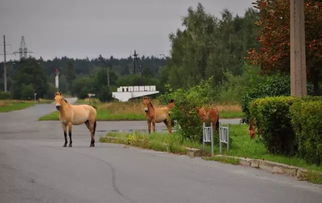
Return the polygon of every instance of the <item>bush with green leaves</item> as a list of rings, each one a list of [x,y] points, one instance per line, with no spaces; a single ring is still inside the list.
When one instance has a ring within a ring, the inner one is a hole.
[[[291,122],[291,118],[289,110],[291,105],[300,99],[293,97],[268,97],[254,100],[250,105],[250,117],[251,121],[256,125],[257,133],[261,138],[268,151],[272,153],[290,155],[294,155],[297,150],[297,143],[295,138],[295,134],[292,128]]]
[[[312,97],[310,98],[306,98],[293,104],[290,109],[292,120],[291,118],[293,128],[296,134],[298,146],[299,155],[305,159],[306,161],[320,165],[322,161],[322,97]]]
[[[290,81],[289,77],[280,75],[272,75],[274,76],[269,76],[262,79],[258,81],[258,83],[248,90],[243,98],[241,103],[242,109],[245,114],[246,118],[246,121],[249,121],[250,117],[250,113],[249,106],[251,102],[255,99],[260,98],[278,96],[286,96],[290,95]]]
[[[187,90],[182,89],[178,89],[169,93],[163,95],[160,99],[162,101],[168,101],[171,99],[175,99],[175,106],[172,110],[171,114],[171,118],[177,121],[180,126],[180,131],[182,135],[186,138],[197,141],[202,141],[202,124],[198,116],[197,111],[198,107],[203,106],[212,102],[210,94],[212,93],[212,89],[210,85],[210,80],[204,81],[199,85],[193,87]]]

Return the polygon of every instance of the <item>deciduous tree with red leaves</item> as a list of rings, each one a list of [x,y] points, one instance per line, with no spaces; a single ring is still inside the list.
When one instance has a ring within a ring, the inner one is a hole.
[[[260,29],[258,37],[258,40],[260,44],[259,48],[255,49],[249,49],[247,57],[251,63],[259,65],[263,73],[271,74],[272,73],[280,72],[289,74],[290,70],[290,0],[256,0],[253,6],[259,10],[259,18],[256,23]],[[320,94],[319,81],[322,81],[322,1],[305,0],[305,28],[306,50],[307,76],[313,85],[315,95]]]

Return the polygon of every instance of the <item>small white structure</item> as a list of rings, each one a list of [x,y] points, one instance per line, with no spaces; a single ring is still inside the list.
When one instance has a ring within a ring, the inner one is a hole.
[[[60,70],[56,69],[55,83],[56,90],[57,89],[59,89],[59,71]]]
[[[144,96],[151,95],[159,93],[160,92],[156,90],[156,86],[122,86],[118,88],[117,87],[117,92],[112,92],[112,97],[117,99],[120,101],[125,102],[132,98],[140,97]]]

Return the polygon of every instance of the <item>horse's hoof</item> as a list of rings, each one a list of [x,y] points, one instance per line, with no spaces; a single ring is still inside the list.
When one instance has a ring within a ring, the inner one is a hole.
[[[95,144],[90,144],[90,147],[95,147]]]
[[[69,147],[72,147],[72,144],[69,144]]]
[[[64,144],[63,147],[67,147],[67,144]]]

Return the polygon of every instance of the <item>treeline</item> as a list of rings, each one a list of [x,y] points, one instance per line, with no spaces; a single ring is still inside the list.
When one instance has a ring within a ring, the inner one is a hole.
[[[135,59],[132,57],[118,59],[113,57],[105,58],[100,55],[99,57],[91,60],[87,59],[75,59],[66,57],[58,58],[51,60],[36,59],[31,57],[20,61],[11,61],[7,63],[8,75],[8,88],[10,93],[6,96],[16,99],[33,99],[36,92],[38,98],[51,98],[53,94],[57,90],[54,85],[56,72],[58,69],[60,78],[58,90],[66,94],[70,94],[82,98],[87,97],[88,93],[94,93],[103,101],[111,100],[111,92],[119,85],[159,85],[159,69],[166,64],[166,58],[148,57],[143,56]],[[3,88],[3,72],[1,75],[0,84]]]

